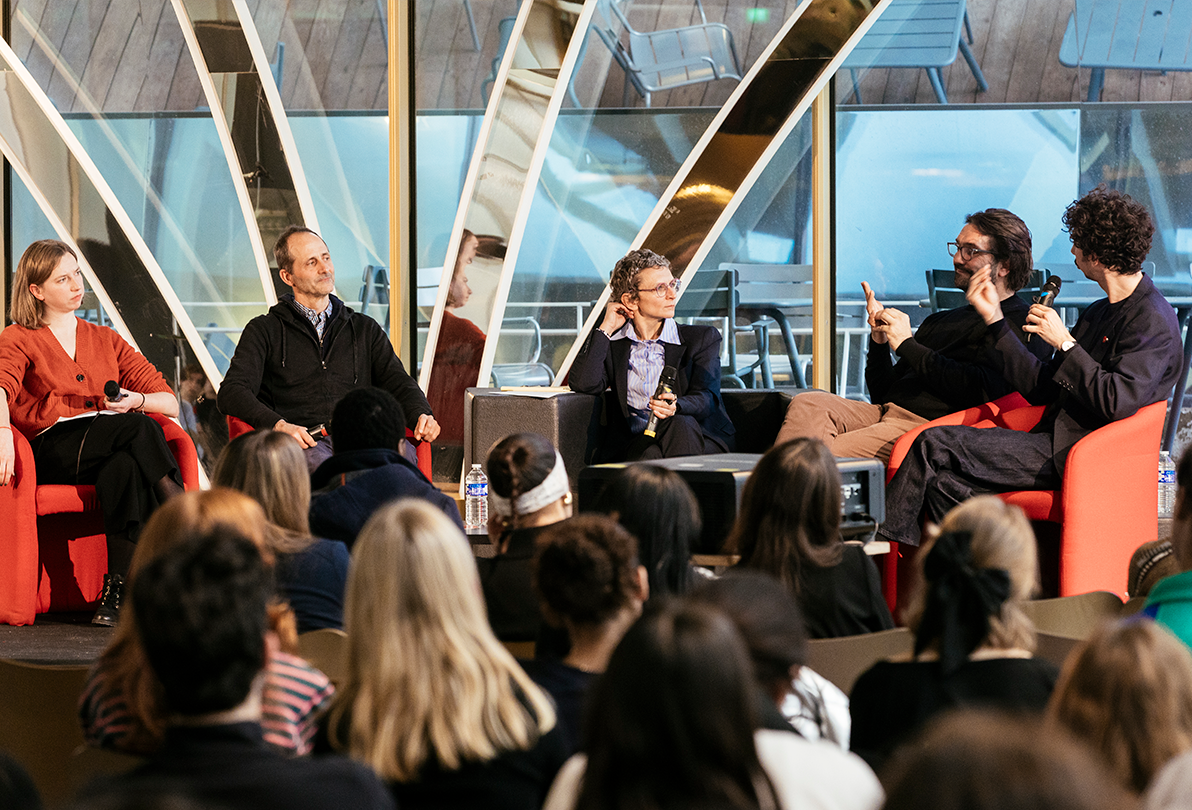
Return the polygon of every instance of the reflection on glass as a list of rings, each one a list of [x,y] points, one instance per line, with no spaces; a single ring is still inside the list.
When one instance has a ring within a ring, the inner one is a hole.
[[[642,244],[670,258],[675,273],[682,273],[694,257],[759,160],[799,105],[811,102],[807,95],[830,61],[874,8],[867,0],[812,0],[734,103],[712,137],[669,200],[661,217],[652,225]]]
[[[477,253],[502,260],[472,264],[468,276],[471,292],[469,307],[454,307],[464,313],[473,326],[490,324],[505,292],[500,285],[508,247],[520,234],[515,233],[515,220],[528,183],[536,183],[540,166],[535,161],[535,150],[541,137],[571,32],[565,30],[555,4],[546,0],[525,3],[519,13],[519,25],[510,30],[513,49],[505,82],[494,90],[499,96],[487,122],[488,134],[478,146],[479,154],[471,170],[470,195],[462,202],[464,233],[479,234]],[[462,367],[440,376],[434,369],[441,352],[428,344],[420,375],[432,403],[450,396],[449,413],[459,407],[461,418],[463,388],[477,383],[482,366],[476,366],[471,383],[455,380]],[[445,302],[451,298],[460,266],[455,260],[456,250],[448,250],[446,267],[437,282]],[[441,322],[430,324],[430,334],[445,340],[444,328],[460,329],[459,316],[443,311]],[[474,250],[466,237],[456,246],[460,250]],[[454,347],[444,346],[444,357],[453,356]],[[448,391],[436,391],[436,383],[450,386]],[[513,384],[525,384],[522,378]],[[462,439],[462,417],[459,424]]]
[[[60,134],[5,60],[0,65],[0,138],[4,139],[6,154],[22,178],[34,183],[43,203],[78,246],[99,285],[115,307],[114,318],[120,313],[136,314],[125,321],[126,333],[158,368],[167,372],[182,360],[178,348],[186,341],[206,365],[211,362],[186,314],[178,307],[172,310],[137,249],[145,246],[136,232],[125,233],[118,219]],[[207,368],[215,375],[214,365]]]
[[[304,225],[317,229],[317,221],[303,203],[305,183],[300,176],[301,165],[292,165],[285,147],[288,126],[281,110],[272,111],[252,54],[249,36],[256,37],[256,32],[245,32],[231,0],[183,0],[179,5],[187,15],[212,83],[204,85],[204,91],[215,95],[209,99],[213,108],[218,107],[237,159],[238,174],[248,188],[261,246],[272,246],[282,231],[291,224]]]
[[[485,341],[485,333],[465,315],[472,295],[468,273],[477,254],[479,238],[466,229],[462,236],[442,318],[428,390],[428,400],[441,429],[434,455],[445,453],[453,457],[440,462],[436,457],[436,465],[445,471],[459,468],[463,455],[465,390],[477,383]]]
[[[165,41],[181,43],[182,35],[169,0],[148,0],[140,4],[140,12],[153,21],[152,36],[144,36],[133,15],[89,13],[110,3],[78,0],[72,26],[89,30],[94,40],[81,36],[63,37],[57,17],[26,1],[14,4],[12,19],[13,41],[27,68],[59,109],[76,110],[63,116],[133,222],[217,360],[216,371],[223,372],[218,357],[231,352],[234,336],[252,312],[237,302],[261,302],[264,295],[244,221],[226,214],[237,209],[235,186],[226,172],[210,174],[207,167],[224,163],[213,121],[207,113],[179,112],[172,116],[159,112],[164,109],[193,109],[198,98],[182,100],[182,92],[167,96],[171,88],[199,87],[192,61],[175,57],[168,70],[147,70],[151,53]],[[126,42],[119,54],[113,54],[93,42],[107,43],[116,39]],[[45,235],[44,231],[29,234],[28,242]]]
[[[215,125],[207,115],[192,115],[172,117],[111,115],[101,118],[73,115],[66,120],[133,220],[206,343],[222,373],[239,329],[266,304],[244,218],[227,214],[239,210],[232,181],[226,172],[208,172],[209,165],[224,165]],[[133,154],[122,144],[141,145]]]

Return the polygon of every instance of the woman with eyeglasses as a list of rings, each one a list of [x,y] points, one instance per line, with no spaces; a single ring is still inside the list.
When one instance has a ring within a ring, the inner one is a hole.
[[[569,384],[573,391],[598,395],[611,390],[606,424],[598,447],[597,462],[607,462],[720,453],[733,451],[735,430],[724,408],[720,393],[720,332],[711,326],[679,325],[673,320],[681,282],[673,276],[669,260],[647,249],[631,251],[615,265],[610,282],[611,294],[602,323],[587,338],[570,371]],[[674,370],[674,378],[663,391],[661,383],[666,368]]]

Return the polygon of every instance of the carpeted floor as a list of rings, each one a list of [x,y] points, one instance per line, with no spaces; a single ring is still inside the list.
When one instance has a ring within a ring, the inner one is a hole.
[[[91,663],[103,649],[111,636],[113,629],[91,625],[92,612],[84,613],[62,613],[38,615],[33,625],[16,627],[0,624],[0,658],[26,661],[43,664],[68,664]]]

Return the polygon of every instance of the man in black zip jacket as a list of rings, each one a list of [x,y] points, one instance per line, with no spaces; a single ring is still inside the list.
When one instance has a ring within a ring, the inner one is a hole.
[[[329,440],[312,438],[308,429],[328,423],[335,405],[351,389],[372,386],[388,391],[400,403],[416,440],[434,441],[440,429],[423,394],[395,354],[387,335],[373,319],[353,311],[332,294],[335,272],[327,246],[314,230],[292,225],[278,237],[274,250],[281,280],[294,291],[284,296],[264,315],[256,317],[245,327],[218,395],[218,404],[223,414],[235,416],[257,429],[270,428],[291,434],[305,450],[311,471],[332,454]]]

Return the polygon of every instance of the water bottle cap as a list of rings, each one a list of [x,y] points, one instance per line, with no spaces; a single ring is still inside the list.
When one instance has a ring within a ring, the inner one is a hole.
[[[480,469],[481,465],[478,463],[473,463],[472,465],[472,469]]]

